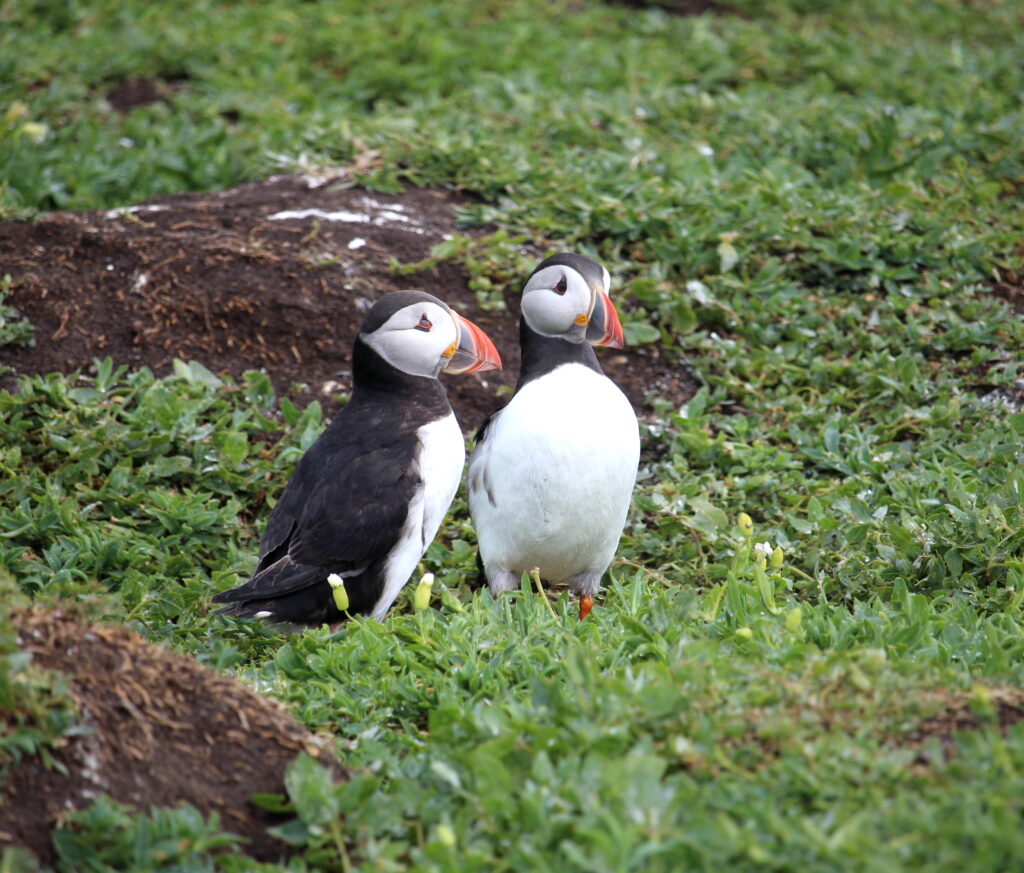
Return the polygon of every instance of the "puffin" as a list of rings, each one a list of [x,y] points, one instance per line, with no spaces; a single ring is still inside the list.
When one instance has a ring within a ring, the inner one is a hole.
[[[566,583],[579,597],[579,619],[588,616],[603,576],[614,557],[629,508],[638,468],[640,447],[638,422],[630,403],[618,387],[602,371],[593,346],[623,347],[622,325],[607,293],[611,277],[602,265],[576,253],[558,253],[540,262],[528,278],[522,293],[520,330],[521,366],[515,391],[509,402],[490,415],[479,430],[468,468],[468,505],[478,541],[478,560],[492,595],[519,588],[521,574],[539,570],[540,577],[551,583]]]
[[[404,290],[387,294],[369,309],[352,347],[352,396],[300,460],[269,518],[260,542],[258,562],[251,579],[241,586],[214,594],[213,602],[229,604],[216,613],[233,617],[265,619],[285,626],[331,624],[358,613],[382,620],[434,537],[462,479],[466,443],[438,376],[501,369],[500,356],[485,332],[435,297],[422,291]]]

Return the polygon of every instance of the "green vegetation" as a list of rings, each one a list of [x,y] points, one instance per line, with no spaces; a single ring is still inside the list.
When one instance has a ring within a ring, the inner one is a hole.
[[[54,842],[63,870],[103,870],[162,871],[170,870],[213,871],[221,869],[211,855],[211,851],[235,846],[239,842],[219,830],[216,815],[207,822],[192,809],[170,810],[155,809],[149,814],[139,815],[131,809],[101,798],[91,808],[70,815],[67,824],[54,833]]]
[[[52,747],[76,732],[74,708],[67,694],[67,685],[63,676],[53,671],[41,669],[31,663],[31,655],[20,651],[12,629],[6,621],[0,624],[0,728],[0,776],[26,758],[38,757],[47,767],[60,766],[51,756]],[[4,597],[20,600],[10,588],[8,573],[0,570],[0,583],[4,583]]]
[[[0,347],[7,345],[32,345],[34,338],[34,330],[32,325],[18,314],[16,310],[9,306],[5,305],[4,301],[11,284],[10,275],[5,275],[0,280]]]
[[[297,410],[258,374],[229,386],[192,363],[165,380],[100,364],[97,376],[32,378],[0,399],[0,570],[36,599],[91,596],[93,610],[269,689],[311,728],[334,732],[354,779],[334,789],[309,760],[294,763],[286,802],[297,817],[280,832],[306,854],[291,869],[456,871],[1009,870],[1024,856],[1024,725],[999,726],[1007,695],[1024,685],[1024,413],[1018,404],[1024,324],[989,288],[1023,279],[1024,10],[1018,2],[736,3],[743,14],[684,17],[594,3],[194,3],[67,2],[0,6],[0,209],[11,217],[54,208],[107,208],[169,191],[217,189],[282,167],[353,163],[373,149],[382,161],[355,179],[390,190],[405,182],[459,186],[483,198],[463,211],[463,225],[495,228],[480,240],[458,239],[435,255],[465,264],[483,301],[522,270],[517,240],[589,250],[609,265],[633,341],[657,342],[694,368],[706,388],[683,409],[663,408],[648,433],[635,506],[606,598],[582,624],[563,599],[552,616],[529,589],[498,603],[464,585],[474,570],[473,537],[461,499],[423,564],[440,580],[432,609],[416,614],[405,595],[387,621],[292,636],[208,617],[209,594],[240,582],[252,564],[259,526],[299,454],[320,429],[320,409]],[[180,812],[137,815],[103,803],[78,815],[58,842],[67,868],[244,870],[238,855],[209,859],[221,826]],[[165,99],[118,115],[102,96],[127,75],[157,79]],[[8,645],[0,690],[9,712],[45,693],[16,675]],[[766,540],[786,553],[782,567],[758,566],[750,544]],[[28,741],[42,748],[69,726],[34,719]],[[973,729],[954,734],[951,713],[968,714]],[[171,840],[172,854],[135,853]]]

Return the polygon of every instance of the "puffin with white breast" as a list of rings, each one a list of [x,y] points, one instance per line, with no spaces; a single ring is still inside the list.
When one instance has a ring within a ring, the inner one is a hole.
[[[434,296],[420,291],[396,291],[376,302],[367,314],[354,343],[352,357],[353,387],[350,400],[302,457],[270,517],[260,544],[258,564],[250,582],[212,597],[215,602],[228,604],[219,614],[291,624],[315,625],[339,621],[347,613],[383,618],[434,537],[460,483],[465,457],[464,438],[438,377],[440,373],[469,373],[501,368],[499,354],[484,332]],[[347,610],[339,608],[334,589],[341,579],[348,599]]]
[[[614,556],[626,518],[638,468],[640,445],[637,419],[628,400],[601,369],[592,346],[623,347],[623,335],[619,318],[608,296],[609,274],[602,265],[574,253],[558,253],[539,263],[523,289],[520,331],[521,367],[515,393],[507,405],[493,413],[479,431],[468,471],[468,501],[479,544],[479,557],[493,595],[519,587],[521,574],[538,569],[543,580],[566,584],[580,597],[580,619],[588,615],[602,578]]]

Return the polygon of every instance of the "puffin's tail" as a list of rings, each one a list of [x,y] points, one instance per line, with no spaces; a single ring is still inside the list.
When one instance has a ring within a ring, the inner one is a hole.
[[[218,615],[236,618],[273,618],[273,613],[265,608],[265,604],[259,601],[241,601],[231,603],[216,610],[213,614]]]
[[[213,614],[242,619],[258,619],[289,625],[318,626],[325,623],[332,624],[345,619],[347,614],[355,614],[367,611],[363,599],[363,590],[353,583],[348,587],[352,606],[345,612],[339,610],[332,596],[330,585],[325,581],[290,590],[258,593],[245,586],[217,593],[210,599],[217,604],[224,604]]]
[[[330,624],[345,620],[346,616],[334,608],[332,604],[325,603],[323,598],[298,597],[292,596],[272,600],[257,600],[232,602],[215,611],[214,615],[232,618],[262,620],[285,632],[298,631],[306,627]]]

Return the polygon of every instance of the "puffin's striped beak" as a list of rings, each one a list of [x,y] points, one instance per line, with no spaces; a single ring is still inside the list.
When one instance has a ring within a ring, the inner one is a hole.
[[[618,315],[609,297],[600,285],[595,285],[593,289],[595,300],[586,335],[588,341],[594,346],[607,346],[615,348],[624,348],[624,335]]]
[[[477,372],[491,370],[500,370],[502,365],[498,351],[484,331],[467,319],[452,310],[452,315],[458,328],[459,336],[458,346],[453,351],[444,372],[454,374]]]

